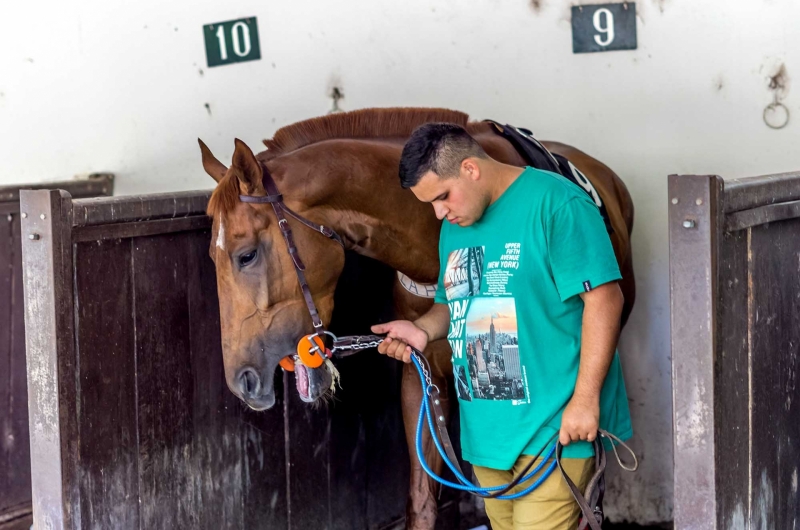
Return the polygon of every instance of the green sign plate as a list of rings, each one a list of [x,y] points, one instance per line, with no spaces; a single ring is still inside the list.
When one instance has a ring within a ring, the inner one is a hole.
[[[212,67],[235,63],[261,59],[257,22],[255,17],[251,17],[204,25],[203,29],[208,67]]]

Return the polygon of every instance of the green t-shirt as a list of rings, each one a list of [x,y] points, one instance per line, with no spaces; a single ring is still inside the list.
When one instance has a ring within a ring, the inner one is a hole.
[[[579,368],[583,302],[578,294],[622,277],[599,209],[583,190],[559,175],[528,167],[473,225],[464,228],[444,222],[440,237],[440,275],[435,302],[448,304],[451,320],[448,337],[453,350],[453,367],[461,414],[461,439],[463,458],[475,465],[508,470],[521,454],[535,455],[560,428],[562,412],[573,394]],[[600,426],[624,440],[633,435],[619,357],[615,352],[600,398]],[[572,443],[564,449],[564,458],[586,458],[594,454],[590,443]]]

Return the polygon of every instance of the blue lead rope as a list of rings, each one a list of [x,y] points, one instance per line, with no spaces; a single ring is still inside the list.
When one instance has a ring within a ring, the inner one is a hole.
[[[494,492],[508,488],[508,484],[491,487],[482,487],[476,486],[464,476],[458,467],[450,461],[435,432],[430,406],[427,399],[431,385],[427,383],[424,372],[417,355],[412,355],[412,360],[419,374],[424,394],[417,424],[416,435],[416,449],[419,462],[426,473],[437,482],[458,490],[472,492],[484,496],[490,495]],[[437,449],[450,469],[460,482],[460,484],[448,481],[437,475],[428,465],[423,455],[422,438],[425,418],[427,418],[428,427]],[[528,494],[536,489],[547,479],[558,465],[554,457],[552,461],[537,480],[521,491],[511,494],[501,495],[493,498],[503,500],[511,500],[519,498]],[[520,484],[534,477],[555,453],[557,441],[550,448],[537,466],[519,481]]]

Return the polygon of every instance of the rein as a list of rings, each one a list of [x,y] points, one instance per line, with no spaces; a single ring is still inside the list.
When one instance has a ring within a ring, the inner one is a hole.
[[[627,471],[634,471],[639,467],[635,454],[623,441],[601,429],[593,442],[596,470],[588,485],[585,494],[581,492],[563,469],[561,458],[563,447],[555,434],[516,477],[506,485],[485,488],[476,486],[466,477],[461,469],[447,430],[446,418],[440,404],[438,387],[432,383],[429,364],[423,353],[412,347],[412,360],[418,372],[424,393],[416,430],[416,449],[419,462],[427,474],[440,483],[482,498],[512,500],[526,495],[538,487],[558,467],[573,496],[581,509],[583,517],[578,529],[600,530],[603,519],[602,504],[605,488],[606,457],[601,438],[610,439],[617,462]],[[362,350],[377,347],[385,338],[381,336],[373,335],[338,337],[324,328],[304,274],[305,266],[300,257],[286,215],[290,216],[309,228],[337,242],[344,248],[343,240],[334,230],[306,219],[287,207],[267,167],[260,162],[265,196],[239,195],[240,200],[246,203],[271,204],[288,251],[292,259],[300,287],[316,333],[302,338],[298,347],[298,360],[310,368],[318,368],[329,356],[345,357]],[[428,466],[423,455],[422,440],[426,420],[432,439],[444,461],[460,482],[455,484],[440,477]],[[632,455],[634,462],[630,467],[623,464],[614,442],[618,443]],[[531,479],[542,471],[532,484],[515,493],[508,493],[516,486]],[[330,336],[333,342],[330,350],[325,348],[322,335]],[[545,470],[541,471],[550,458],[555,458]],[[530,470],[543,453],[545,454],[535,468]],[[282,361],[281,365],[290,370],[289,366]]]

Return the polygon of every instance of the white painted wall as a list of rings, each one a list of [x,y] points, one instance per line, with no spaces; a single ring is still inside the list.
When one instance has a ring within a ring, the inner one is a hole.
[[[404,0],[356,0],[332,3],[322,0],[210,2],[170,1],[42,0],[0,3],[0,184],[59,179],[94,171],[114,171],[118,195],[203,188],[213,184],[200,167],[196,137],[202,137],[222,160],[230,160],[235,136],[255,147],[282,125],[327,112],[331,104],[326,94],[335,83],[345,90],[342,107],[348,110],[372,106],[444,106],[530,128],[541,137],[570,143],[601,159],[618,172],[631,190],[637,209],[634,244],[639,296],[621,345],[642,468],[635,476],[613,475],[608,514],[645,523],[671,517],[671,418],[666,175],[673,173],[711,173],[737,177],[800,169],[800,95],[787,90],[782,93],[796,120],[780,131],[769,130],[762,121],[762,109],[773,100],[767,80],[783,62],[790,78],[800,67],[800,3],[789,0],[643,0],[637,1],[639,50],[573,56],[569,2],[553,0]],[[263,60],[206,69],[202,24],[257,15]]]

